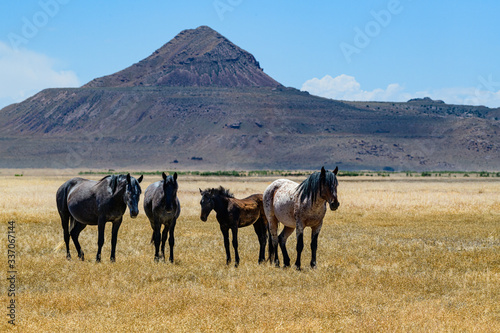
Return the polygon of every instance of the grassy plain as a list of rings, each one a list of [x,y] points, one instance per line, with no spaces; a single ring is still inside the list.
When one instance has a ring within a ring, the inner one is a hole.
[[[263,191],[273,178],[179,177],[179,197],[183,210],[176,226],[175,263],[154,263],[149,222],[143,212],[133,221],[126,212],[118,239],[116,263],[109,263],[111,224],[107,226],[102,264],[95,264],[97,233],[96,227],[87,227],[79,237],[86,254],[85,262],[78,261],[72,244],[73,260],[67,261],[61,244],[62,232],[55,204],[55,191],[65,181],[77,172],[49,170],[31,176],[29,171],[19,178],[9,171],[0,172],[0,199],[1,242],[4,253],[0,258],[1,296],[1,331],[45,332],[115,332],[119,331],[142,332],[256,332],[395,331],[426,332],[445,331],[500,332],[500,181],[496,178],[446,178],[342,177],[339,181],[340,209],[335,212],[328,211],[319,239],[318,266],[314,271],[306,267],[301,271],[257,264],[258,242],[252,228],[241,229],[239,234],[241,262],[239,267],[226,266],[222,238],[214,214],[205,224],[199,220],[199,188],[223,185],[240,197]],[[10,220],[15,221],[16,251],[16,326],[7,323],[8,288],[7,277],[7,229]],[[287,242],[291,258],[295,260],[295,236]],[[159,176],[146,176],[142,186],[143,192],[149,183],[159,180]],[[309,263],[310,251],[306,244],[302,262]],[[310,233],[306,230],[305,242],[309,245]]]

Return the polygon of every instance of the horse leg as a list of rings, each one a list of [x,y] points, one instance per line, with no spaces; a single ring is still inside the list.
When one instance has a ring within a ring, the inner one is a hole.
[[[77,221],[72,217],[71,218],[71,229],[70,234],[77,251],[78,254],[78,258],[83,261],[84,261],[84,253],[82,249],[78,240],[79,235],[82,230],[87,226]]]
[[[269,239],[269,251],[270,257],[269,257],[271,265],[274,261],[276,267],[279,267],[280,265],[278,254],[278,236],[277,232],[278,228],[278,222],[277,218],[274,215],[269,219],[268,223]]]
[[[164,228],[162,232],[161,243],[161,258],[165,263],[165,247],[166,241],[168,236],[169,228],[167,228],[167,225],[164,225]]]
[[[315,227],[312,229],[311,238],[311,259],[310,266],[313,268],[317,267],[316,266],[316,256],[319,233],[321,229],[322,223],[320,223],[319,226]]]
[[[112,232],[111,247],[111,254],[110,258],[111,262],[115,262],[115,252],[116,248],[118,231],[120,227],[122,222],[122,218],[119,218],[119,219],[113,222]]]
[[[161,235],[161,223],[158,221],[154,221],[153,237],[155,248],[154,262],[158,262],[160,258],[159,251],[160,251]]]
[[[235,255],[235,267],[238,267],[239,265],[240,259],[238,251],[238,241],[237,237],[238,231],[238,227],[236,226],[232,228],[232,244],[234,249]]]
[[[105,227],[106,221],[100,218],[99,217],[98,224],[98,250],[96,256],[96,262],[101,262],[101,251],[104,243],[105,237]]]
[[[289,267],[290,265],[290,258],[287,252],[286,247],[286,242],[288,237],[293,233],[294,229],[294,228],[286,226],[285,226],[283,230],[280,234],[278,238],[279,238],[279,244],[282,251],[284,264],[284,267]]]
[[[304,246],[303,238],[303,234],[304,228],[301,222],[298,222],[297,225],[296,231],[297,243],[296,248],[297,252],[297,256],[295,264],[297,270],[300,270],[301,264],[301,256]]]
[[[221,225],[220,228],[223,235],[224,241],[224,245],[226,253],[226,264],[228,264],[231,262],[231,258],[229,244],[229,229]]]
[[[174,251],[173,253],[175,241],[174,235],[174,231],[176,223],[176,219],[174,219],[171,224],[169,230],[169,243],[170,251],[169,260],[172,264],[174,261]]]
[[[254,229],[256,234],[257,234],[260,246],[258,263],[260,264],[265,261],[265,249],[267,238],[267,229],[265,224],[262,218],[259,218],[254,224]]]
[[[69,261],[71,258],[69,246],[70,237],[69,226],[69,221],[70,217],[66,214],[60,213],[61,220],[63,231],[64,240],[66,247],[66,257]]]

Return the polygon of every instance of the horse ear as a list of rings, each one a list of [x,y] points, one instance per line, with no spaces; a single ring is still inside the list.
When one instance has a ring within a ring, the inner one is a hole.
[[[141,183],[143,179],[143,175],[142,175],[137,179],[138,183]]]
[[[338,166],[336,166],[335,170],[333,172],[336,176],[338,172]]]
[[[320,174],[321,179],[324,179],[326,176],[326,171],[324,167],[324,165],[321,169],[321,176]]]
[[[130,185],[131,181],[131,177],[129,172],[126,177],[127,181],[127,183],[129,183]]]
[[[165,172],[162,172],[162,176],[163,180],[166,180],[167,176],[166,176]]]
[[[203,190],[202,192],[201,188],[199,188],[200,194],[203,194]]]
[[[176,172],[175,172],[173,176],[174,180],[177,180],[177,176],[178,176]]]

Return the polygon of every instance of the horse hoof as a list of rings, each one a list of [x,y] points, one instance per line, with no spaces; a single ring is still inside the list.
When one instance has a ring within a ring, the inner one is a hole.
[[[316,267],[316,262],[311,262],[310,266],[311,266],[312,269],[315,269]]]
[[[110,258],[110,261],[113,263],[116,261],[115,258]]]
[[[155,256],[154,258],[154,262],[158,263],[160,259],[160,258]]]
[[[71,256],[69,253],[66,257],[66,258],[68,261],[71,260]]]
[[[296,265],[295,264],[295,268],[297,271],[301,271],[301,267]]]

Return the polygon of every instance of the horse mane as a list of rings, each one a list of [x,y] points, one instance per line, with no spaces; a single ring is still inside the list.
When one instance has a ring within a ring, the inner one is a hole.
[[[297,187],[296,191],[300,197],[300,201],[311,200],[313,204],[316,200],[321,189],[321,172],[315,172],[307,178]],[[330,171],[325,171],[325,185],[329,188],[333,188],[336,184],[336,178],[335,174]]]
[[[110,181],[110,186],[112,189],[113,194],[116,190],[116,186],[117,188],[119,180],[124,176],[122,175],[116,175],[112,174],[114,175],[108,175],[104,177],[97,182],[96,186],[99,185],[105,180],[109,178],[111,178]]]
[[[224,187],[220,186],[218,187],[220,188],[214,188],[205,190],[208,191],[212,196],[216,195],[223,196],[229,198],[234,198],[234,196],[230,191],[229,189],[225,189]]]

